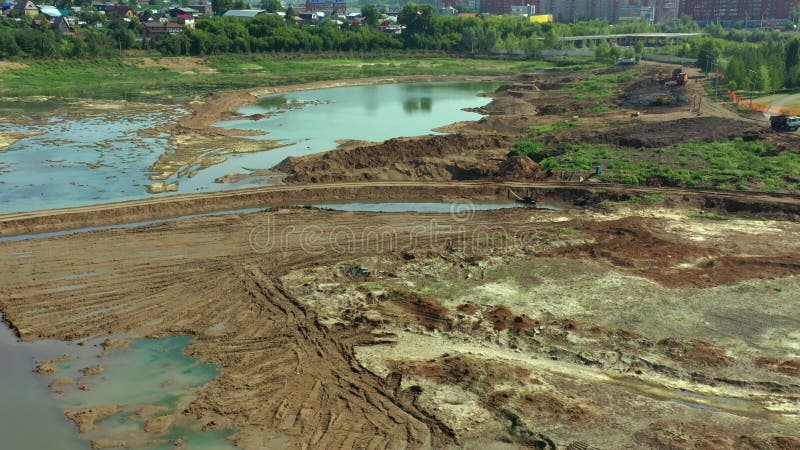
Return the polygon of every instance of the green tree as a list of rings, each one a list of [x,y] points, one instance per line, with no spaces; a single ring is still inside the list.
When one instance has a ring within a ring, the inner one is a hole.
[[[377,9],[374,5],[370,4],[366,4],[361,7],[361,14],[364,18],[364,22],[366,25],[374,28],[378,26],[378,22],[379,14]]]
[[[634,53],[637,59],[641,58],[644,52],[644,44],[642,40],[637,40],[637,41],[634,47]]]
[[[232,0],[212,0],[212,10],[215,15],[220,16],[232,8]]]
[[[280,11],[285,11],[281,4],[279,0],[262,0],[261,7],[266,11],[270,13],[274,13]]]

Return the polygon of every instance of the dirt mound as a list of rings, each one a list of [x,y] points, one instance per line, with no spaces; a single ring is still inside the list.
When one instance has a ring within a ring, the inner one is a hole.
[[[612,221],[587,223],[577,228],[594,239],[594,243],[559,248],[546,253],[551,256],[606,259],[616,267],[635,269],[646,269],[672,266],[681,262],[694,261],[701,257],[706,257],[716,254],[715,250],[680,242],[673,242],[657,236],[649,229],[650,223],[648,219],[637,217],[631,217]]]
[[[484,389],[492,390],[491,384],[512,383],[516,385],[523,386],[527,384],[531,375],[530,369],[511,365],[500,362],[477,359],[462,355],[451,356],[446,354],[438,358],[426,361],[397,361],[389,362],[389,367],[405,376],[414,376],[423,377],[439,383],[446,383],[459,385],[469,390]]]
[[[708,342],[697,340],[691,340],[687,341],[676,338],[667,338],[658,342],[658,345],[663,348],[669,357],[677,361],[690,363],[708,367],[728,367],[733,363],[734,359],[727,355],[726,350],[715,346]]]
[[[274,168],[288,174],[286,182],[317,182],[359,179],[374,179],[375,175],[369,176],[369,169],[385,169],[394,165],[397,172],[424,177],[425,170],[417,170],[433,160],[427,158],[442,160],[453,155],[497,149],[507,149],[510,144],[502,138],[494,136],[468,136],[461,134],[430,136],[419,138],[400,138],[388,140],[380,144],[337,150],[321,154],[288,158]],[[485,168],[482,163],[452,163],[448,165],[432,165],[444,170],[438,171],[429,171],[428,175],[434,178],[444,177],[460,179],[459,175],[471,178],[468,174],[474,172],[474,176],[481,176],[490,168]]]
[[[667,86],[660,83],[653,78],[649,78],[637,82],[628,87],[625,93],[621,96],[622,106],[632,108],[676,106],[689,104],[690,100],[687,86]]]
[[[449,310],[440,304],[436,299],[417,293],[405,291],[393,291],[386,295],[387,302],[382,304],[382,314],[397,323],[407,323],[420,325],[430,330],[446,331],[451,329],[451,322],[449,316]]]
[[[560,423],[572,424],[585,421],[589,415],[589,411],[580,405],[566,399],[560,398],[553,394],[542,392],[529,392],[522,396],[518,403],[520,409],[525,413],[526,417],[531,417],[536,419],[537,423],[543,421],[556,421]]]
[[[527,331],[540,327],[540,323],[536,320],[531,318],[524,314],[520,315],[514,314],[511,310],[504,306],[498,306],[491,310],[484,312],[484,318],[493,324],[494,329],[498,331],[509,330],[515,334],[523,333]]]
[[[800,359],[786,360],[782,360],[771,358],[758,358],[755,362],[757,366],[765,367],[773,371],[797,377],[800,377]]]
[[[767,257],[747,257],[720,255],[717,249],[690,244],[676,235],[674,241],[650,231],[650,219],[636,217],[611,221],[590,223],[577,228],[595,240],[591,243],[559,248],[541,254],[546,256],[601,259],[616,267],[652,280],[669,287],[690,286],[709,287],[751,279],[780,277],[800,273],[800,256],[791,255]]]
[[[729,284],[748,279],[766,279],[791,275],[800,273],[800,257],[793,255],[789,256],[759,257],[722,256],[700,263],[697,267],[679,270],[650,271],[641,274],[666,286],[688,286],[707,287],[725,284]]]
[[[545,176],[540,165],[527,156],[512,156],[500,165],[500,171],[501,177],[507,180],[529,180],[541,178]]]
[[[634,124],[627,124],[600,134],[582,136],[582,140],[625,147],[640,148],[666,147],[677,143],[693,141],[702,142],[725,141],[751,133],[756,133],[762,131],[763,127],[745,122],[718,117],[697,117],[680,119],[666,122],[638,122]]]
[[[518,95],[514,95],[514,91],[508,91],[507,96],[497,98],[487,105],[481,108],[481,112],[491,114],[514,115],[535,115],[538,110],[536,106]]]

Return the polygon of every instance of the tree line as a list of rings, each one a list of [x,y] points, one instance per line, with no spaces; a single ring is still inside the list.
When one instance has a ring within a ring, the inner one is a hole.
[[[767,92],[800,87],[800,36],[776,32],[766,32],[760,31],[745,33],[738,31],[726,32],[720,37],[711,36],[692,40],[685,44],[678,55],[697,58],[699,67],[705,71],[720,73],[728,87],[733,90],[759,91]]]
[[[146,37],[141,23],[103,15],[86,7],[77,18],[86,25],[78,27],[75,33],[58,33],[49,28],[44,17],[37,24],[30,18],[0,20],[0,57],[28,56],[39,57],[68,57],[103,56],[117,51],[135,48],[154,49],[165,55],[204,55],[226,53],[332,51],[367,51],[385,49],[414,49],[477,53],[491,50],[530,54],[542,49],[560,47],[559,36],[654,31],[684,31],[697,25],[690,21],[668,26],[633,23],[615,26],[603,21],[592,21],[573,24],[530,23],[527,19],[509,16],[475,17],[460,17],[435,14],[433,6],[408,3],[399,14],[398,23],[404,27],[402,34],[394,36],[379,29],[379,14],[374,5],[362,6],[363,26],[353,26],[349,23],[337,24],[329,18],[314,24],[299,24],[294,20],[295,12],[290,9],[284,18],[276,15],[259,16],[251,19],[224,17],[199,18],[194,29],[150,40]],[[271,11],[280,9],[280,3],[275,0],[262,0],[262,6]],[[240,0],[216,0],[225,7],[237,6]]]

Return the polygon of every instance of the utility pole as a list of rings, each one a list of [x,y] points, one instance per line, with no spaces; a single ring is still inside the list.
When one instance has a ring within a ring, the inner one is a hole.
[[[752,110],[754,84],[755,78],[751,76],[750,102],[750,107]],[[747,69],[747,71],[752,73],[756,76],[758,76],[757,72],[753,70],[749,69]]]

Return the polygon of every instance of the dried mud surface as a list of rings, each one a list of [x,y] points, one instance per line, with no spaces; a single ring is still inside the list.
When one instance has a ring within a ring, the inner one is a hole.
[[[614,298],[626,289],[660,292],[671,300],[651,307],[668,316],[684,309],[679,300],[745,290],[766,283],[782,285],[786,300],[774,304],[783,320],[751,318],[751,336],[769,336],[796,329],[797,303],[790,300],[800,288],[800,265],[795,263],[800,249],[795,243],[775,250],[770,233],[745,233],[725,222],[711,223],[678,211],[650,210],[617,212],[510,210],[475,212],[466,223],[457,216],[415,213],[389,214],[339,212],[309,209],[281,209],[273,211],[197,218],[134,229],[119,229],[0,245],[0,310],[24,339],[77,339],[97,335],[127,333],[134,336],[194,335],[191,356],[220,365],[220,376],[199,390],[183,414],[210,426],[239,430],[233,438],[242,448],[270,448],[278,445],[296,448],[473,448],[481,442],[551,448],[583,443],[601,448],[639,448],[652,445],[681,445],[681,439],[705,443],[710,432],[735,442],[767,443],[775,448],[791,448],[798,422],[800,387],[789,346],[734,340],[736,327],[712,333],[694,322],[660,321],[660,328],[615,316],[616,308],[642,308],[630,297]],[[749,253],[749,268],[731,278],[701,277],[696,261],[742,258]],[[717,305],[717,322],[737,317],[747,295],[736,294]],[[623,284],[596,281],[598,292],[583,291],[582,273]],[[794,222],[770,222],[788,239],[800,232]],[[584,298],[600,313],[559,308]],[[690,240],[694,227],[728,244]],[[355,239],[344,252],[336,233],[346,227]],[[72,273],[83,273],[80,289],[64,290]],[[660,272],[703,282],[675,283],[660,278]],[[79,411],[74,416],[89,428],[95,413]],[[312,224],[316,238],[280,230],[298,230]],[[549,289],[569,295],[558,302],[547,300]],[[397,233],[386,242],[375,229]],[[485,235],[487,225],[503,233]],[[777,261],[785,271],[769,273]],[[418,233],[435,222],[435,232]],[[672,426],[684,431],[664,434]],[[274,247],[271,232],[281,237]],[[667,425],[648,429],[657,420]]]

